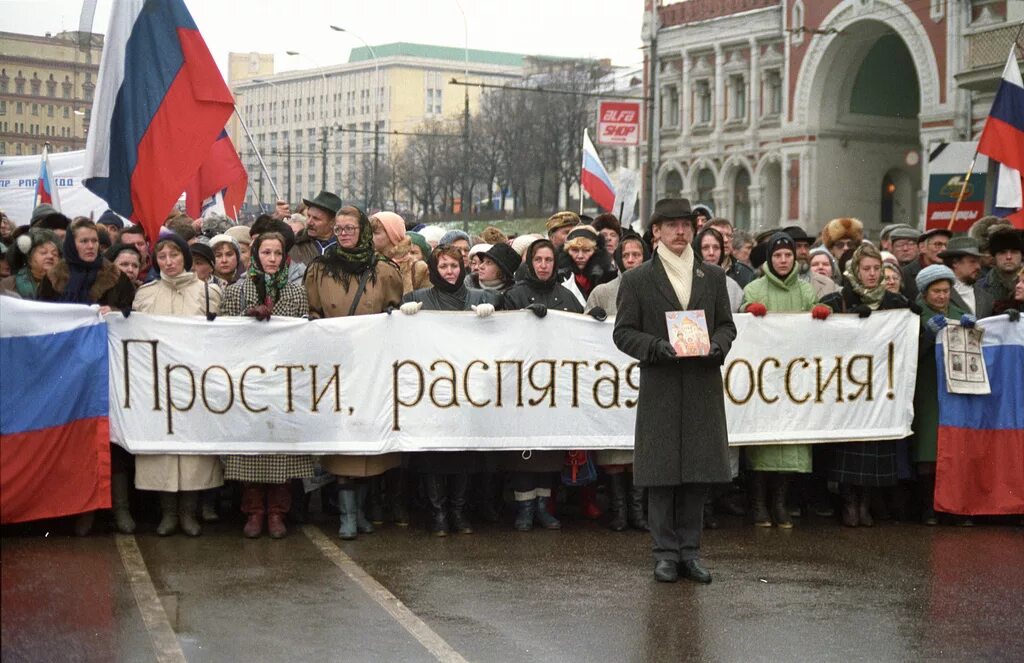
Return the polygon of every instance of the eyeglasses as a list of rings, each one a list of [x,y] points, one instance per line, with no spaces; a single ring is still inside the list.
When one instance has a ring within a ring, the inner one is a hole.
[[[360,227],[356,225],[350,225],[348,226],[334,226],[334,233],[339,236],[344,235],[350,235],[358,233]]]
[[[840,248],[847,249],[854,247],[854,241],[850,240],[840,240],[835,243],[835,247],[836,246]]]

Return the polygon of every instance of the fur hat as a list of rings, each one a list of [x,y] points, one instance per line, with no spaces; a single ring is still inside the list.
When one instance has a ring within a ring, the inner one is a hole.
[[[861,221],[855,218],[846,217],[831,220],[824,228],[822,232],[822,241],[830,250],[834,244],[842,239],[849,239],[853,240],[854,245],[858,245],[863,241],[864,235],[863,225]]]
[[[988,251],[989,239],[994,232],[1005,229],[1012,229],[1013,227],[1006,219],[999,217],[990,215],[983,217],[974,223],[968,230],[968,236],[974,239],[983,253]]]
[[[576,213],[569,211],[560,211],[549,217],[546,223],[546,227],[547,235],[550,236],[554,231],[567,226],[573,227],[580,224],[580,218]]]
[[[502,244],[506,244],[508,240],[507,236],[498,229],[492,226],[489,226],[480,233],[480,238],[484,243],[493,245]]]
[[[998,228],[988,236],[988,252],[994,256],[1001,251],[1014,250],[1024,252],[1024,232],[1013,228]]]

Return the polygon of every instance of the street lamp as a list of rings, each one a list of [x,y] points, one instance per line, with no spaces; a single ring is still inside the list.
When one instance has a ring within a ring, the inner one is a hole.
[[[331,30],[349,34],[361,42],[369,51],[374,61],[374,86],[373,105],[374,139],[372,178],[369,201],[364,201],[365,206],[370,209],[372,205],[376,205],[379,155],[379,135],[380,121],[379,116],[380,108],[380,89],[379,62],[373,48],[367,41],[357,34],[345,28],[334,25],[330,25]]]
[[[322,189],[327,190],[327,154],[328,132],[328,124],[326,120],[323,103],[320,108],[320,120],[322,127],[322,146],[321,150],[322,166]],[[325,103],[327,98],[328,91],[327,78],[323,68],[314,60],[308,56],[296,51],[287,50],[286,54],[290,56],[299,56],[304,57],[310,61],[318,70],[323,83],[323,92]]]
[[[286,145],[286,160],[287,182],[287,200],[290,205],[293,200],[292,195],[292,164],[290,140],[290,132],[286,127],[283,133]],[[266,84],[270,86],[276,91],[278,90],[278,85],[269,79],[255,78],[251,81],[260,84]]]
[[[463,217],[463,231],[468,233],[467,198],[471,197],[468,191],[469,135],[470,120],[469,113],[468,75],[469,65],[468,32],[468,22],[466,14],[460,0],[454,0],[463,18],[464,30],[465,84],[464,90],[463,137],[463,171],[461,212]]]

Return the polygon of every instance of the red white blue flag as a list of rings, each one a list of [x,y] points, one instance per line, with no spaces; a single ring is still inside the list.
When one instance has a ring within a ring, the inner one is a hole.
[[[86,153],[85,186],[107,202],[112,210],[141,224],[154,239],[167,215],[209,155],[234,108],[233,99],[183,0],[115,0],[102,56]]]
[[[186,211],[193,219],[202,216],[205,209],[211,206],[208,201],[219,194],[222,198],[224,213],[235,220],[244,198],[248,180],[246,171],[227,133],[223,131],[211,147],[209,154],[199,171],[186,188]]]
[[[48,153],[48,145],[44,145],[41,159],[40,172],[36,186],[35,199],[33,207],[43,204],[49,204],[59,211],[61,211],[59,193],[49,160]]]
[[[599,207],[608,212],[613,212],[616,195],[614,187],[609,176],[600,159],[594,146],[589,137],[586,128],[584,133],[581,181],[582,188],[594,201]]]
[[[978,151],[999,162],[994,210],[998,215],[1007,217],[1017,227],[1024,228],[1024,184],[1020,175],[1024,170],[1024,82],[1018,65],[1014,46],[1011,50],[989,115],[979,141]]]

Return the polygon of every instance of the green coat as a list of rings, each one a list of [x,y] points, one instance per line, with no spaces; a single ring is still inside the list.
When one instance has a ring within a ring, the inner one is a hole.
[[[794,268],[785,280],[781,280],[769,270],[765,269],[765,275],[749,283],[744,289],[744,298],[741,310],[745,311],[748,305],[756,302],[764,304],[769,312],[809,312],[818,301],[811,283],[800,280],[798,270]],[[812,453],[810,444],[751,445],[744,449],[749,468],[756,471],[808,473],[812,471]]]
[[[936,337],[926,326],[927,321],[939,313],[933,310],[919,297],[916,304],[923,310],[920,316],[921,326],[919,345],[919,356],[914,399],[913,444],[913,461],[919,463],[935,463],[937,455],[937,435],[939,419],[938,410],[938,394],[936,352]],[[948,310],[945,314],[948,319],[958,319],[965,313],[951,302]]]

